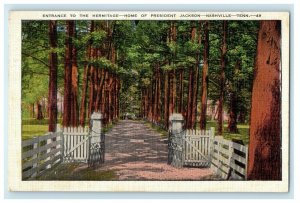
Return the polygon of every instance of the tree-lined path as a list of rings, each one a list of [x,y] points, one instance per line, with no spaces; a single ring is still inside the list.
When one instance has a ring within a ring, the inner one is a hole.
[[[208,168],[180,168],[182,169],[175,168],[167,164],[168,149],[167,148],[167,140],[162,138],[160,134],[154,130],[150,128],[147,124],[142,121],[122,120],[112,128],[110,132],[106,133],[105,142],[106,149],[104,166],[99,168],[99,170],[115,170],[119,180],[198,180],[211,178],[213,172]]]
[[[106,134],[106,157],[104,165],[89,170],[102,172],[112,170],[123,180],[144,179],[171,180],[204,179],[212,173],[209,169],[196,169],[192,168],[176,169],[167,164],[167,144],[158,133],[141,121],[120,121],[114,126],[115,122],[128,115],[147,120],[169,130],[169,119],[172,114],[179,113],[183,116],[184,129],[205,130],[216,126],[216,134],[228,140],[243,140],[244,144],[249,144],[249,152],[247,174],[247,180],[281,180],[282,163],[281,136],[281,22],[272,20],[263,21],[255,20],[199,20],[159,20],[152,21],[144,20],[82,20],[36,21],[32,20],[22,21],[22,138],[30,137],[56,131],[56,123],[69,128],[88,127],[93,112],[102,113],[102,122],[104,130],[114,125],[111,131]],[[87,169],[87,165],[75,163],[80,167],[74,166],[75,170]],[[88,175],[92,181],[98,179]]]

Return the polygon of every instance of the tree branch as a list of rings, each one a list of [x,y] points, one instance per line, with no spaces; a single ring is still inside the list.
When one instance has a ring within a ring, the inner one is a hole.
[[[36,57],[24,52],[22,52],[22,54],[28,57],[32,57],[31,58],[36,60],[37,61],[41,63],[47,67],[49,68],[50,67],[49,64],[48,64],[42,60]]]

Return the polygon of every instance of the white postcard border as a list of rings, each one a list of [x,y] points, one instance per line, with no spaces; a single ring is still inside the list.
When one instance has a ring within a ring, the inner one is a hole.
[[[9,187],[10,191],[100,191],[119,192],[123,191],[142,192],[288,192],[289,166],[289,13],[285,12],[186,12],[167,12],[128,11],[124,12],[120,11],[11,11],[9,19],[9,113],[8,160],[8,173]],[[142,20],[282,20],[282,181],[22,181],[21,172],[21,20],[49,20],[59,20]],[[94,17],[89,15],[98,14],[113,15],[119,14],[118,17]],[[43,14],[52,15],[56,15],[66,13],[66,17],[51,17],[43,16]],[[181,14],[200,15],[200,17],[179,17]],[[166,17],[151,17],[151,14],[170,15]],[[236,14],[251,15],[259,15],[261,16],[239,17]],[[127,14],[137,14],[137,17],[131,17],[120,16]],[[80,17],[80,14],[89,14],[88,17]],[[220,16],[210,16],[205,14],[212,14]],[[175,14],[175,18],[170,16]]]

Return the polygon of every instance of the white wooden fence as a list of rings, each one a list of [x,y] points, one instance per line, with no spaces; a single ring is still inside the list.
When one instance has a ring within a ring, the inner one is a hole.
[[[211,157],[211,167],[216,174],[220,175],[223,179],[227,179],[240,180],[246,179],[247,175],[247,167],[248,151],[248,147],[223,138],[222,136],[215,136],[213,143],[213,149]]]
[[[57,125],[57,132],[53,133],[49,133],[43,136],[39,136],[29,140],[22,141],[22,179],[29,179],[41,175],[44,171],[61,162],[82,162],[87,163],[91,166],[104,162],[104,134],[101,133],[101,114],[94,112],[91,118],[91,123],[92,133],[90,133],[89,127],[84,128],[80,127],[71,127],[60,129],[59,125]]]
[[[43,136],[39,136],[29,140],[22,141],[22,173],[23,179],[25,179],[36,176],[42,174],[45,170],[50,168],[55,165],[62,162],[83,162],[87,163],[89,156],[89,128],[76,127],[72,127],[64,128],[63,131],[57,125],[58,132],[53,133],[49,133]]]
[[[25,179],[39,175],[46,170],[59,163],[63,161],[62,142],[62,132],[56,132],[54,133],[49,133],[43,136],[36,137],[32,139],[28,140],[22,141],[22,178]]]

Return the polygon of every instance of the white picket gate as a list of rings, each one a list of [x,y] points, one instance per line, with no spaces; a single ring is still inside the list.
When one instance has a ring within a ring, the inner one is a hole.
[[[213,134],[214,131],[212,129],[210,130],[188,130],[184,131],[183,138],[183,166],[190,166],[209,167],[210,163],[211,143],[214,135]]]
[[[246,179],[247,171],[248,147],[233,141],[224,139],[223,136],[214,136],[215,131],[213,127],[208,130],[183,130],[184,119],[182,115],[176,113],[171,115],[169,119],[170,122],[169,129],[170,127],[168,145],[168,164],[169,164],[175,167],[191,166],[196,167],[211,167],[217,175],[218,174],[222,179]]]
[[[89,133],[89,129],[87,126],[86,128],[80,127],[65,127],[63,130],[63,136],[64,156],[64,162],[82,162],[86,163],[88,162],[89,154],[89,140],[90,138]]]

